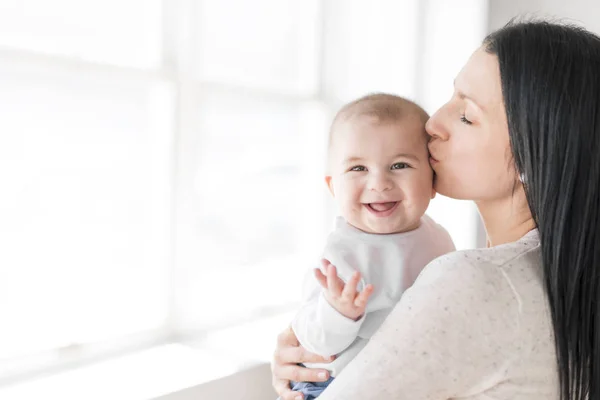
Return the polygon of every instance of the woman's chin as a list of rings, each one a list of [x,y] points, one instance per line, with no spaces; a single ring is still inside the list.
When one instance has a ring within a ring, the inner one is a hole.
[[[436,178],[434,181],[434,188],[436,192],[440,195],[454,199],[461,200],[471,200],[475,197],[467,195],[469,194],[464,192],[464,184],[459,182],[451,183],[446,182],[442,180]]]

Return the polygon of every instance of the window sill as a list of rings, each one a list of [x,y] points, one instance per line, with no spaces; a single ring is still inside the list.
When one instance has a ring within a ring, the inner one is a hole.
[[[146,400],[169,395],[228,376],[252,366],[269,362],[275,344],[276,336],[291,320],[291,314],[283,314],[278,316],[219,331],[210,332],[201,340],[167,344],[86,366],[0,388],[0,398],[10,400],[29,400],[33,398],[87,399],[85,400],[107,399]]]

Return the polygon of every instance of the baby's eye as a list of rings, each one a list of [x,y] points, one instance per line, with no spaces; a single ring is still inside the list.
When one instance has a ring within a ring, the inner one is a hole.
[[[392,170],[397,169],[401,169],[410,168],[410,164],[409,166],[408,164],[403,162],[401,162],[393,164],[391,168]]]
[[[355,166],[351,168],[350,171],[354,171],[359,172],[366,171],[366,168],[363,166]]]

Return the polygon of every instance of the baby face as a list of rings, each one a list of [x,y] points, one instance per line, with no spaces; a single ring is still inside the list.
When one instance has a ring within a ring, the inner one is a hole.
[[[417,228],[422,217],[435,193],[433,189],[433,173],[429,163],[429,157],[423,123],[419,116],[407,116],[400,122],[380,123],[372,117],[360,117],[342,122],[335,128],[330,154],[329,171],[330,175],[326,176],[326,182],[337,203],[339,210],[347,222],[365,232],[380,234],[406,232]]]

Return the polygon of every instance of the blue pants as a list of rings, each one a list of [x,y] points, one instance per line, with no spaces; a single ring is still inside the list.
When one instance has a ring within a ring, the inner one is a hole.
[[[292,390],[294,391],[301,392],[304,396],[304,400],[313,400],[320,396],[320,395],[328,386],[332,382],[334,378],[330,377],[327,381],[323,382],[292,382]]]

